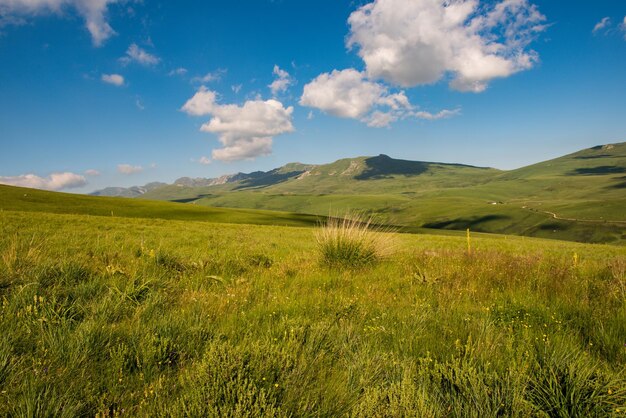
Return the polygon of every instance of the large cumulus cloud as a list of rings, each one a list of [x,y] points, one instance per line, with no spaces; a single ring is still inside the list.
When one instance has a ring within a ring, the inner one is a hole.
[[[544,29],[545,18],[536,7],[525,0],[506,0],[495,3],[481,3],[477,0],[423,0],[417,1],[395,0],[377,0],[360,8],[351,14],[348,20],[350,27],[348,46],[356,48],[365,65],[367,74],[370,78],[381,79],[398,86],[409,87],[437,82],[447,74],[451,77],[450,85],[454,90],[480,92],[486,89],[490,80],[509,76],[517,72],[531,68],[538,60],[537,53],[527,48],[536,35]]]
[[[183,105],[181,110],[193,116],[211,116],[210,120],[201,126],[201,131],[217,134],[222,147],[212,151],[212,158],[216,160],[229,161],[251,159],[270,154],[272,149],[273,137],[282,134],[294,131],[292,120],[293,107],[284,107],[280,101],[274,99],[266,100],[248,100],[243,105],[229,104],[219,104],[217,94],[203,86]]]

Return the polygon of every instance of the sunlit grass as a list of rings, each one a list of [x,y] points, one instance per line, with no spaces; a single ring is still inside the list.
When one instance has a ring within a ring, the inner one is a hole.
[[[468,257],[465,237],[393,234],[394,253],[364,268],[330,269],[319,261],[318,243],[312,229],[46,214],[31,214],[3,211],[0,218],[0,416],[64,415],[69,416],[477,416],[620,416],[626,403],[626,303],[623,292],[625,255],[622,247],[592,245],[472,234],[472,254]]]

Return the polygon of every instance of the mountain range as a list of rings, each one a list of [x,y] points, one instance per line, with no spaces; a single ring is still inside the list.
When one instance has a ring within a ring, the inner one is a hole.
[[[293,163],[265,172],[239,173],[209,179],[183,177],[171,184],[153,183],[140,187],[101,190],[93,194],[137,197],[143,199],[162,200],[207,206],[278,210],[291,212],[324,215],[357,211],[371,215],[381,222],[405,228],[420,227],[444,229],[469,229],[477,231],[559,238],[591,242],[609,242],[626,239],[626,142],[597,146],[551,160],[508,171],[468,165],[395,159],[385,155],[342,159],[329,164],[320,165]]]

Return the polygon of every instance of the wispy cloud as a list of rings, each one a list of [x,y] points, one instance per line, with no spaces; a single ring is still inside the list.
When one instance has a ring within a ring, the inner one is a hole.
[[[128,164],[119,164],[117,167],[117,171],[122,174],[127,175],[129,175],[141,172],[144,170],[142,166],[135,166]]]
[[[168,76],[183,76],[187,74],[188,72],[189,71],[185,68],[181,67],[169,71]]]
[[[6,26],[22,26],[28,24],[27,20],[21,17],[17,16],[9,15],[10,14],[4,15],[0,14],[0,29],[1,29]]]
[[[202,76],[195,76],[197,77],[192,78],[192,82],[197,83],[209,83],[213,82],[220,81],[223,76],[227,73],[227,69],[218,69],[212,72],[209,72]]]
[[[99,171],[95,169],[89,169],[84,172],[85,175],[93,177],[102,175],[101,174],[100,171]]]
[[[60,15],[62,10],[66,7],[74,8],[85,21],[85,25],[91,36],[94,46],[100,46],[109,38],[115,34],[115,32],[105,19],[109,4],[113,4],[118,2],[118,0],[0,0],[0,25],[9,25],[22,24],[25,22],[24,17],[30,17],[48,14],[55,14]]]
[[[117,86],[123,86],[125,82],[125,80],[123,76],[118,74],[102,74],[101,79],[103,82]]]
[[[41,177],[34,174],[27,174],[15,176],[0,176],[0,184],[12,185],[14,186],[50,190],[60,190],[81,187],[87,184],[86,178],[81,175],[69,172],[63,172],[59,173],[53,173],[46,177]]]
[[[592,31],[593,35],[598,35],[600,32],[604,35],[613,35],[617,33],[621,33],[626,41],[626,16],[616,25],[614,25],[612,19],[609,17],[605,17],[600,20],[594,27]]]
[[[124,57],[120,58],[120,62],[124,64],[128,64],[132,62],[135,62],[145,66],[152,66],[157,64],[160,62],[160,58],[148,52],[140,47],[136,43],[132,43],[127,50]]]
[[[435,113],[424,111],[418,111],[413,113],[413,117],[414,116],[419,119],[432,120],[445,119],[460,115],[462,109],[456,109],[451,110],[445,109]]]
[[[273,82],[268,86],[270,89],[274,97],[281,93],[286,91],[294,82],[293,78],[289,74],[287,71],[283,70],[276,64],[273,69],[273,74],[275,78]]]
[[[610,17],[604,17],[595,25],[592,31],[593,34],[598,34],[596,33],[606,28],[611,25],[611,21]]]

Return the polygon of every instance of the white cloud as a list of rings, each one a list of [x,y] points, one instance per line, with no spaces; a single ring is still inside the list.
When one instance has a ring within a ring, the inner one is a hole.
[[[22,16],[35,16],[53,13],[58,14],[62,13],[63,9],[67,7],[74,8],[81,16],[84,19],[86,28],[90,33],[94,45],[99,46],[116,33],[107,22],[106,16],[108,5],[116,3],[119,0],[0,0],[0,15],[4,23],[18,23],[23,22]]]
[[[285,108],[281,102],[273,99],[264,101],[259,99],[246,101],[242,106],[232,104],[222,105],[217,103],[217,94],[203,86],[183,106],[181,110],[193,116],[211,115],[211,119],[202,125],[201,131],[217,134],[223,147],[212,151],[212,158],[216,160],[231,161],[254,158],[270,154],[274,136],[294,131],[292,120],[293,107]]]
[[[592,31],[593,34],[596,35],[600,32],[603,32],[604,35],[614,34],[616,32],[622,32],[625,40],[626,40],[626,15],[614,28],[613,23],[610,17],[605,17],[600,20],[594,27]]]
[[[451,110],[445,109],[435,113],[424,111],[418,111],[413,113],[413,117],[414,116],[419,119],[432,120],[444,119],[456,116],[460,114],[461,110],[457,109]]]
[[[293,85],[294,81],[287,71],[280,69],[278,65],[274,65],[273,72],[275,78],[273,82],[268,86],[271,91],[273,96],[286,91],[289,87],[289,86]]]
[[[140,97],[136,97],[135,102],[135,106],[141,111],[145,110],[145,106],[144,106],[143,102]]]
[[[143,171],[143,167],[141,166],[135,166],[127,164],[119,164],[117,167],[117,171],[122,174],[127,175],[138,173]]]
[[[392,95],[384,85],[366,79],[365,74],[353,69],[346,69],[341,71],[334,70],[330,73],[321,74],[305,86],[299,103],[304,106],[316,108],[335,116],[347,118],[360,119],[370,126],[378,127],[385,126],[396,120],[412,106],[403,91]],[[393,112],[383,117],[383,112],[374,109],[384,106]]]
[[[203,86],[194,94],[194,96],[185,103],[181,109],[181,110],[190,115],[195,116],[201,116],[210,114],[214,108],[217,97],[216,93]]]
[[[396,85],[409,87],[437,82],[448,73],[452,78],[450,86],[456,90],[478,92],[485,90],[489,82],[495,78],[507,77],[517,72],[531,68],[538,59],[537,53],[526,48],[537,34],[545,29],[545,18],[536,7],[525,0],[504,0],[498,3],[483,6],[476,0],[423,0],[417,1],[395,0],[375,0],[352,13],[348,20],[351,29],[347,43],[348,47],[357,47],[359,56],[365,61],[367,76],[374,80],[379,78]]]
[[[85,171],[84,174],[88,176],[100,176],[101,174],[98,170],[94,169],[89,169]]]
[[[363,120],[369,127],[374,127],[378,128],[387,127],[398,119],[398,116],[392,112],[383,112],[378,110],[373,112],[368,117]]]
[[[188,71],[186,68],[180,67],[170,71],[168,74],[168,76],[184,76]]]
[[[125,56],[119,59],[123,64],[127,64],[131,62],[135,62],[145,66],[149,66],[158,64],[161,59],[154,55],[149,53],[134,43],[132,43],[127,50]]]
[[[205,156],[202,156],[198,161],[199,163],[203,165],[207,165],[211,164],[212,160],[209,158]]]
[[[231,90],[236,94],[238,94],[242,88],[244,86],[241,84],[236,84],[238,85],[233,85],[231,86]]]
[[[223,76],[223,75],[227,73],[227,69],[218,69],[212,72],[209,72],[203,76],[198,76],[193,78],[191,82],[202,83],[209,83],[219,81]]]
[[[123,86],[125,81],[123,76],[118,74],[102,74],[101,79],[103,82],[117,86]]]
[[[81,187],[87,184],[87,182],[84,176],[69,172],[63,172],[61,173],[53,173],[46,177],[41,177],[34,174],[27,174],[16,176],[8,176],[4,177],[0,176],[0,184],[12,185],[15,186],[32,188],[50,190],[58,190]]]
[[[334,70],[330,73],[323,73],[304,86],[303,93],[300,100],[300,105],[316,108],[335,116],[347,118],[360,118],[370,111],[385,93],[385,89],[382,85],[366,80],[363,74],[353,69],[347,69],[342,71]]]
[[[608,17],[604,17],[595,25],[592,31],[593,34],[595,34],[599,31],[606,28],[611,25],[611,19]]]

